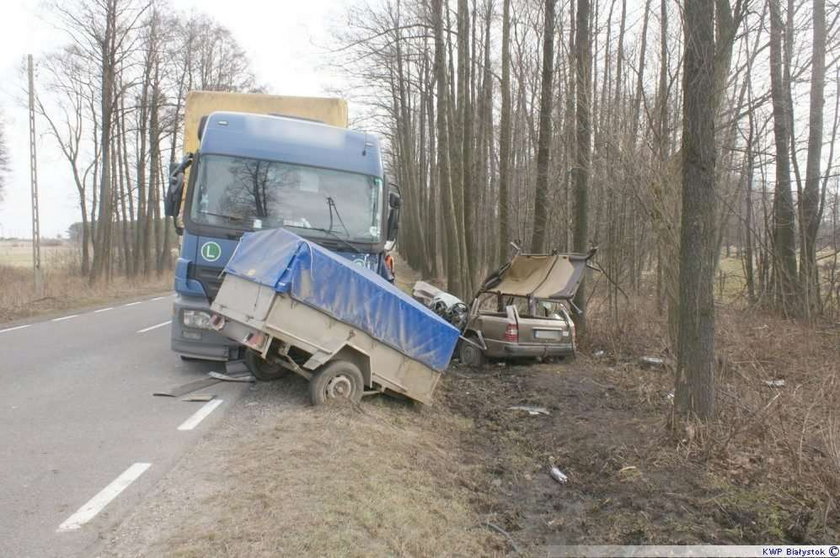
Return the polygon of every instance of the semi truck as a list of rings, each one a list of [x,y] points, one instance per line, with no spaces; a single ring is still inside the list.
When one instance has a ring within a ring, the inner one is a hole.
[[[341,256],[393,282],[393,267],[387,254],[396,242],[401,201],[398,189],[387,181],[378,139],[373,134],[347,129],[347,106],[344,100],[212,92],[190,92],[185,102],[184,159],[170,169],[170,185],[165,201],[165,214],[172,217],[182,240],[175,270],[171,341],[171,349],[185,359],[226,361],[243,357],[242,345],[220,334],[212,328],[210,306],[221,285],[223,269],[244,233],[282,227]],[[250,368],[271,366],[247,353],[245,360]],[[270,376],[273,370],[260,370],[262,377]]]

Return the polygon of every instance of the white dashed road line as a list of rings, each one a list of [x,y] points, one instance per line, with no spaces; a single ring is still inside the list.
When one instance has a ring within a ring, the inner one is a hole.
[[[108,307],[100,309],[94,311],[93,313],[100,313],[108,311],[113,310],[113,307]]]
[[[188,431],[193,429],[213,411],[224,402],[220,398],[207,403],[178,427],[178,430],[183,431]]]
[[[57,322],[71,319],[75,318],[79,316],[79,314],[72,314],[66,316],[55,318],[50,321],[55,322]]]
[[[92,498],[58,527],[57,532],[63,532],[75,530],[91,520],[103,509],[138,478],[150,467],[152,463],[135,463]]]
[[[164,298],[168,298],[165,296],[157,296],[159,297],[151,298],[150,301],[156,301],[163,300]]]
[[[0,334],[4,333],[23,329],[27,328],[31,326],[31,324],[26,324],[28,325],[22,325],[14,327],[12,327],[0,330]]]
[[[138,334],[140,334],[157,329],[170,324],[172,320],[167,320],[167,321],[148,327],[137,331]]]
[[[129,303],[123,305],[124,307],[128,307],[138,305],[142,303],[144,301],[137,301]]]

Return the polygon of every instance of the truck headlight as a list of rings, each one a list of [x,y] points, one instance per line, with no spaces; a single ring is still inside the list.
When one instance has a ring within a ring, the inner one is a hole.
[[[211,329],[211,320],[212,318],[210,313],[204,311],[194,310],[184,310],[182,314],[182,321],[184,326],[187,327],[199,329]]]

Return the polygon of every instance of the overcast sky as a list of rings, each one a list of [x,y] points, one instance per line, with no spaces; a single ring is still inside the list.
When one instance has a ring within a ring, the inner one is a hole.
[[[174,9],[181,11],[198,10],[208,14],[229,28],[248,54],[258,81],[266,86],[269,93],[306,96],[328,96],[330,89],[341,87],[340,78],[323,67],[323,48],[329,45],[329,30],[340,22],[350,0],[169,0]],[[0,202],[0,237],[29,237],[31,233],[28,116],[25,104],[25,74],[21,73],[26,54],[31,53],[36,57],[58,49],[66,40],[55,27],[41,0],[0,0],[0,111],[5,122],[6,142],[10,152],[11,171],[7,178],[4,201]],[[64,235],[69,225],[78,220],[78,200],[64,161],[45,132],[45,125],[41,123],[38,132],[38,159],[41,229],[42,238]]]

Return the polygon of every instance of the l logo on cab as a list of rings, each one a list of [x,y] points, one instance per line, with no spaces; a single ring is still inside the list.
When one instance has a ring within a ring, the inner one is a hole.
[[[218,260],[221,256],[221,248],[219,244],[213,241],[208,241],[202,245],[201,250],[201,254],[202,258],[209,262],[214,262]]]

